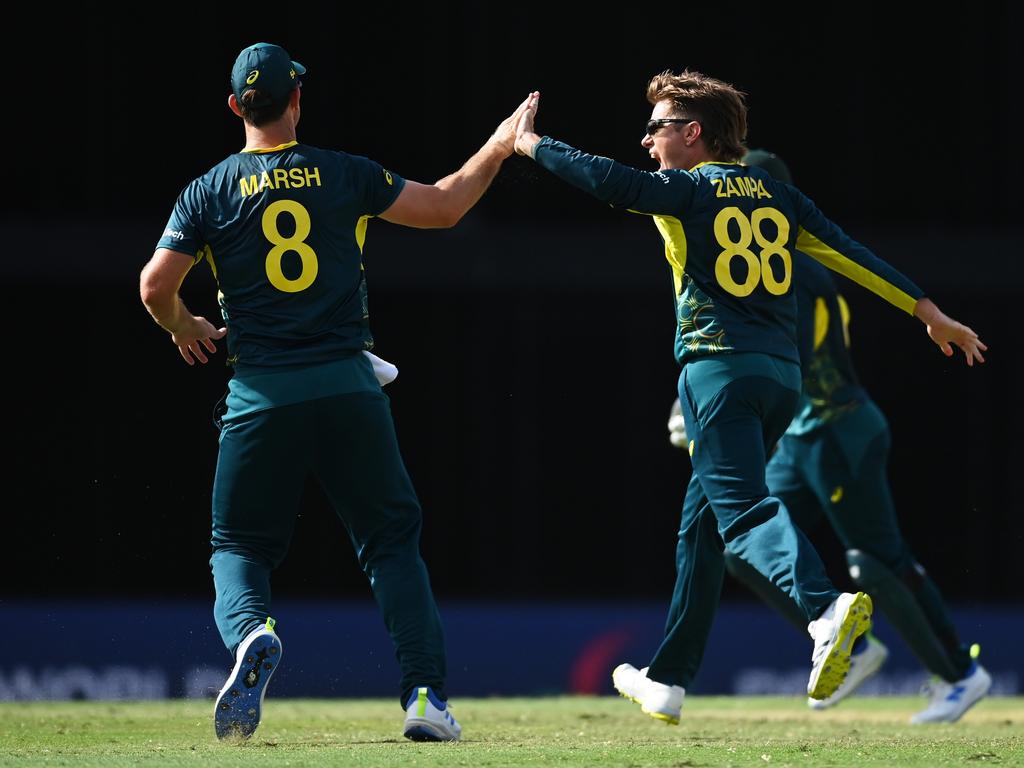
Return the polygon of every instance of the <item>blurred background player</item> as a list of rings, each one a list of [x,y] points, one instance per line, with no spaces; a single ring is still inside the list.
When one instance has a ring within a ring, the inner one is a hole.
[[[954,722],[987,693],[992,680],[959,639],[937,587],[914,557],[901,535],[886,474],[891,435],[884,416],[859,383],[849,352],[849,310],[829,272],[803,253],[793,252],[793,288],[798,302],[797,327],[803,385],[797,412],[767,464],[766,479],[770,492],[781,499],[795,524],[808,532],[825,516],[844,546],[850,573],[856,585],[867,592],[933,676],[928,707],[911,718],[913,723]],[[833,696],[823,700],[808,699],[810,707],[821,710],[840,701],[880,668],[889,654],[884,645],[869,633],[855,644],[849,675]],[[726,569],[803,632],[804,618],[788,597],[727,548],[725,555]],[[741,160],[745,165],[763,168],[779,181],[792,184],[790,170],[777,155],[763,150],[752,150]],[[679,448],[689,445],[678,399],[669,419],[670,440]]]
[[[695,72],[657,74],[649,83],[646,95],[653,108],[641,143],[660,168],[647,173],[579,150],[533,132],[538,93],[520,122],[515,148],[564,180],[615,207],[653,216],[674,274],[677,309],[676,357],[682,367],[678,388],[694,467],[677,543],[677,577],[663,643],[646,669],[621,664],[613,673],[615,688],[655,718],[678,723],[685,690],[699,667],[718,602],[724,571],[723,544],[796,602],[815,644],[807,694],[820,700],[833,694],[847,673],[852,642],[869,628],[871,601],[864,593],[839,593],[828,580],[818,554],[790,520],[783,502],[770,494],[764,480],[768,454],[792,420],[801,390],[791,255],[797,247],[851,277],[924,322],[931,337],[948,356],[956,343],[972,365],[984,348],[974,332],[943,314],[913,283],[842,232],[797,189],[777,182],[766,172],[737,164],[745,152],[746,108],[742,94],[728,84]]]
[[[250,736],[259,724],[266,686],[281,659],[282,646],[270,615],[270,574],[286,555],[306,477],[315,476],[346,528],[393,641],[401,673],[400,700],[405,712],[404,736],[416,740],[458,740],[462,730],[448,710],[445,689],[446,665],[443,630],[419,547],[422,512],[399,452],[388,402],[375,377],[375,365],[385,379],[396,372],[361,353],[372,348],[361,254],[370,217],[412,227],[451,227],[478,201],[513,148],[516,124],[525,102],[459,171],[429,186],[406,180],[366,158],[297,143],[303,67],[278,46],[261,43],[242,50],[233,64],[229,108],[243,120],[246,146],[185,187],[139,283],[144,304],[190,366],[216,350],[214,341],[227,335],[228,363],[234,367],[226,402],[213,492],[212,569],[216,590],[215,619],[223,640],[236,663],[215,704],[216,736]],[[193,265],[206,258],[217,279],[225,329],[189,312],[178,295],[179,286]]]

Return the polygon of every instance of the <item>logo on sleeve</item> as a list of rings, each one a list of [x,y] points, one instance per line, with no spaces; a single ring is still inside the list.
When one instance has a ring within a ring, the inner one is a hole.
[[[163,237],[169,237],[179,241],[184,239],[185,236],[183,232],[179,230],[174,230],[167,228],[163,233]]]
[[[384,176],[386,181],[389,186],[393,184],[393,178],[390,172],[385,169],[383,169]]]

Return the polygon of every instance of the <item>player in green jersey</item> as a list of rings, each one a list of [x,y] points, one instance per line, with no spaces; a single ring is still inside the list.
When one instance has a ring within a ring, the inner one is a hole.
[[[651,79],[646,96],[653,106],[642,143],[659,166],[657,172],[643,172],[536,134],[533,129],[540,94],[535,93],[519,125],[515,148],[563,179],[614,206],[655,217],[674,276],[677,307],[676,356],[682,367],[679,390],[694,469],[677,545],[677,578],[663,643],[646,669],[621,664],[612,674],[615,687],[653,717],[678,723],[685,691],[699,666],[719,596],[724,570],[723,548],[727,547],[798,604],[814,642],[808,694],[822,700],[833,694],[846,676],[852,643],[870,627],[871,599],[863,593],[839,593],[827,579],[819,556],[791,521],[784,505],[765,487],[766,458],[793,418],[802,385],[795,337],[796,303],[792,288],[792,252],[799,249],[857,281],[924,322],[931,337],[948,356],[954,344],[964,351],[968,364],[981,359],[984,347],[972,330],[944,315],[913,283],[840,230],[797,189],[779,182],[762,170],[737,164],[745,152],[746,110],[742,94],[729,85],[695,72],[663,73]]]
[[[404,735],[415,740],[458,740],[461,730],[446,705],[446,665],[442,625],[419,548],[421,509],[399,453],[389,406],[364,352],[372,348],[362,258],[368,220],[374,217],[412,227],[452,227],[478,200],[513,149],[515,126],[526,101],[457,172],[431,185],[408,181],[366,158],[298,143],[296,136],[305,68],[278,46],[261,43],[242,50],[233,65],[229,108],[243,120],[246,146],[185,187],[141,279],[141,299],[188,364],[205,363],[226,334],[228,361],[234,368],[226,401],[213,494],[212,559],[217,627],[236,664],[215,704],[216,735],[251,735],[259,723],[265,688],[281,657],[282,645],[270,618],[270,574],[286,554],[306,476],[315,476],[344,524],[392,637],[401,673],[401,703],[406,712]],[[224,328],[188,311],[177,290],[192,266],[205,259],[217,278]]]
[[[960,640],[937,587],[912,554],[900,531],[886,474],[890,437],[887,420],[859,383],[849,351],[849,310],[828,271],[800,252],[793,253],[793,284],[798,306],[798,337],[803,385],[797,412],[767,464],[766,479],[769,491],[783,502],[795,525],[806,531],[826,517],[844,546],[851,575],[856,584],[867,591],[936,680],[930,684],[930,705],[911,719],[913,723],[954,722],[987,693],[992,680]],[[810,707],[820,710],[837,703],[880,668],[889,653],[882,643],[868,634],[852,649],[850,673],[835,694],[824,700],[809,699]],[[735,554],[725,550],[726,569],[801,630],[806,620],[791,600]],[[742,159],[743,164],[763,168],[781,182],[792,183],[789,169],[779,157],[763,150],[752,150]],[[682,418],[669,421],[672,444],[687,445]]]

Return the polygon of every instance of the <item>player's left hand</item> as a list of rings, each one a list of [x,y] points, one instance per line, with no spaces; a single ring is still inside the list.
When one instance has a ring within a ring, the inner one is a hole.
[[[520,123],[522,117],[530,108],[531,103],[535,103],[538,93],[532,92],[517,108],[514,113],[500,123],[490,140],[500,146],[507,157],[513,153],[517,136],[517,127]]]
[[[208,358],[204,352],[204,348],[211,353],[215,353],[218,349],[212,340],[223,338],[228,330],[224,327],[218,329],[202,316],[190,316],[183,328],[171,333],[172,342],[178,346],[181,355],[187,364],[194,365],[196,360],[204,364],[208,362]]]
[[[947,316],[932,302],[925,297],[918,301],[914,314],[925,323],[929,336],[946,356],[950,357],[954,354],[952,346],[956,346],[963,351],[968,366],[972,366],[975,360],[981,363],[985,362],[982,352],[987,351],[987,347],[972,329]]]

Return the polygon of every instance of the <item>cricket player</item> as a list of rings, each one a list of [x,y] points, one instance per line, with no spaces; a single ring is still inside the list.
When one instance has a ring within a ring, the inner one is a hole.
[[[914,556],[901,535],[886,472],[891,436],[885,417],[860,384],[850,355],[849,308],[828,271],[798,250],[793,255],[793,287],[797,302],[797,336],[803,385],[795,417],[780,440],[766,467],[767,489],[782,501],[796,526],[807,532],[825,516],[843,544],[852,580],[869,594],[935,679],[928,684],[929,706],[912,717],[911,723],[954,722],[989,692],[991,676],[972,656],[978,649],[962,644],[937,586]],[[823,709],[838,703],[881,667],[889,650],[868,632],[854,644],[847,678],[833,695],[824,700],[808,699],[812,709]],[[725,550],[726,569],[801,630],[806,623],[792,601],[738,556]],[[741,163],[763,169],[783,183],[792,184],[790,170],[777,155],[763,150],[751,150]],[[688,445],[682,417],[670,419],[670,440],[680,447]]]
[[[803,193],[737,161],[745,154],[746,108],[742,94],[728,84],[694,71],[656,75],[646,89],[652,109],[641,144],[660,168],[646,173],[533,132],[540,93],[535,92],[517,130],[516,149],[564,180],[615,207],[652,216],[665,242],[665,254],[673,270],[677,305],[676,357],[682,367],[678,389],[694,468],[676,546],[678,574],[662,644],[646,668],[623,664],[613,671],[614,686],[650,716],[678,724],[685,692],[701,661],[722,584],[726,546],[796,603],[815,642],[807,694],[815,699],[828,699],[845,679],[853,642],[870,628],[871,598],[863,592],[841,594],[828,580],[819,556],[792,522],[784,504],[764,485],[767,457],[792,420],[800,396],[801,380],[796,338],[796,303],[793,287],[793,253],[798,249],[848,276],[924,322],[931,337],[948,356],[958,345],[971,365],[985,348],[973,331],[943,314],[912,282],[847,235],[823,215]]]
[[[212,569],[216,593],[214,612],[219,632],[236,663],[215,704],[216,736],[250,736],[259,724],[266,686],[281,660],[282,644],[271,618],[270,575],[286,555],[306,476],[317,478],[348,533],[391,635],[401,673],[400,700],[405,713],[404,736],[416,740],[458,741],[462,730],[449,711],[445,689],[446,663],[442,626],[419,547],[422,511],[398,450],[390,409],[365,352],[372,348],[362,254],[369,222],[374,217],[411,227],[451,227],[476,203],[513,149],[515,126],[526,101],[458,171],[431,185],[410,181],[366,158],[298,143],[296,131],[306,70],[278,45],[259,43],[242,50],[232,67],[228,106],[243,122],[246,145],[185,187],[141,279],[141,298],[156,322],[169,332],[186,364],[205,363],[226,335],[227,361],[234,369],[227,398],[212,499]],[[204,260],[217,278],[224,326],[218,327],[184,307],[177,290],[190,269]],[[333,658],[315,660],[331,667]]]

